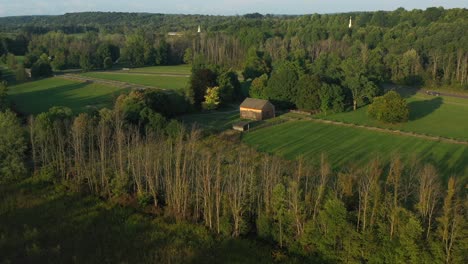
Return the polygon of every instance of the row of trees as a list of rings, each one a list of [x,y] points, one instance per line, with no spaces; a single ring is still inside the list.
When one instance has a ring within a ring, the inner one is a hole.
[[[183,126],[163,125],[158,128],[134,126],[126,120],[118,106],[115,111],[103,109],[95,116],[81,114],[74,119],[68,109],[56,108],[28,120],[29,151],[36,175],[61,183],[76,191],[88,190],[102,197],[110,198],[130,195],[137,198],[140,204],[162,208],[165,215],[179,221],[189,221],[202,224],[217,234],[236,237],[255,232],[259,237],[277,242],[279,247],[313,260],[325,262],[462,263],[466,260],[466,197],[461,189],[464,183],[459,179],[453,177],[444,182],[433,166],[419,163],[415,158],[405,163],[396,155],[388,165],[376,159],[364,166],[351,166],[334,171],[324,155],[317,161],[306,161],[301,158],[295,161],[287,161],[277,157],[259,153],[245,146],[214,137],[202,138],[199,130],[186,130]],[[22,161],[27,144],[19,122],[12,112],[0,113],[0,128],[8,133],[0,134],[3,144],[0,150],[2,179],[23,174],[26,170]]]

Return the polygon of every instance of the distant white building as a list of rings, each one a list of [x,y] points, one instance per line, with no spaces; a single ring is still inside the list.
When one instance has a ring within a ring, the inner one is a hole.
[[[349,22],[349,27],[351,30],[352,26],[352,17],[350,17]]]
[[[198,33],[201,33],[201,26],[199,24],[198,29]]]
[[[168,32],[168,35],[171,36],[183,36],[184,34],[180,32]]]

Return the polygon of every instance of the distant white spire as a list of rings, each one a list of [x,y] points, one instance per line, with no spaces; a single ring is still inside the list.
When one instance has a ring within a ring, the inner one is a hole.
[[[199,24],[198,29],[198,33],[201,33],[201,26]]]
[[[349,27],[351,30],[352,26],[352,17],[350,17],[349,23]]]

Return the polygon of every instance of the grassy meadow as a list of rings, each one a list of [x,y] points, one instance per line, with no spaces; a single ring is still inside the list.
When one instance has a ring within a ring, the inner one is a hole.
[[[14,109],[24,114],[36,114],[47,111],[54,106],[65,106],[71,108],[74,113],[85,112],[94,109],[99,109],[105,107],[112,107],[114,101],[117,96],[126,91],[125,89],[108,86],[100,84],[90,83],[92,84],[78,82],[59,78],[49,78],[15,85],[9,87],[9,98],[14,107]]]
[[[142,74],[133,74],[121,72],[90,72],[81,74],[82,76],[95,78],[125,82],[138,85],[150,86],[152,87],[173,90],[183,90],[186,86],[188,82],[188,77],[180,76],[166,76],[162,75]]]
[[[321,115],[320,118],[336,121],[376,127],[387,128],[436,136],[468,140],[468,99],[448,97],[442,96],[436,97],[423,94],[416,94],[409,96],[407,100],[410,110],[410,118],[407,123],[399,124],[386,124],[370,118],[367,114],[367,107],[363,107],[355,111],[341,113],[329,115]]]
[[[413,137],[390,134],[382,132],[370,131],[364,129],[317,123],[312,121],[290,121],[285,123],[260,129],[244,134],[243,141],[248,144],[255,147],[261,151],[272,153],[291,159],[297,158],[302,155],[312,163],[318,164],[322,153],[326,154],[334,168],[345,168],[349,165],[363,165],[375,157],[379,157],[382,161],[388,161],[393,154],[399,154],[406,161],[415,156],[423,161],[432,163],[447,177],[451,175],[468,176],[468,146],[437,142]]]
[[[128,71],[123,72],[138,73],[160,74],[162,75],[166,74],[181,75],[190,75],[191,71],[191,65],[184,64],[186,65],[168,66],[155,66],[136,68],[132,68]]]
[[[199,126],[205,129],[210,129],[218,131],[229,129],[231,128],[233,123],[241,120],[238,112],[237,111],[233,112],[221,112],[205,113],[185,115],[180,117],[179,120],[186,124],[190,125],[194,124]]]

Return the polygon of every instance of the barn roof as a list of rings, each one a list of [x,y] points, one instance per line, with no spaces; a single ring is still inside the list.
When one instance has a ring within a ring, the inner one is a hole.
[[[260,110],[264,108],[264,106],[268,104],[270,102],[267,100],[252,98],[246,98],[240,106],[241,108],[245,108],[258,109]]]

